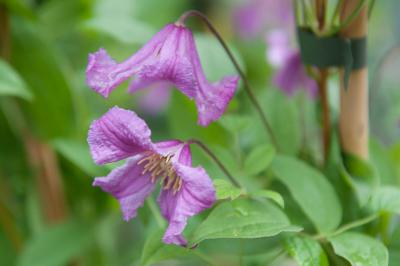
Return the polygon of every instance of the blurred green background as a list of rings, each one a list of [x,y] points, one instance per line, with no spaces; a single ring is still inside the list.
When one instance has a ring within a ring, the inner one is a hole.
[[[154,201],[147,201],[137,218],[129,222],[123,222],[117,202],[105,193],[91,185],[93,177],[105,175],[114,166],[98,167],[91,160],[86,141],[88,125],[114,105],[134,110],[147,121],[153,133],[153,140],[198,138],[209,144],[228,168],[239,176],[240,180],[250,188],[265,186],[269,180],[251,177],[242,161],[250,151],[264,141],[265,133],[241,89],[229,107],[227,115],[206,129],[196,125],[197,116],[194,104],[174,89],[167,107],[154,114],[139,104],[147,92],[130,95],[126,93],[126,84],[120,87],[106,100],[85,85],[85,70],[89,53],[104,47],[119,61],[131,55],[165,24],[173,22],[187,9],[197,9],[207,14],[229,44],[247,73],[270,120],[284,153],[304,157],[315,162],[321,161],[318,127],[318,105],[300,92],[290,99],[271,85],[273,71],[267,63],[265,56],[266,43],[263,36],[252,41],[240,40],[232,23],[234,9],[244,1],[237,0],[5,0],[1,0],[1,37],[2,51],[0,65],[0,265],[46,266],[57,265],[136,265],[168,260],[170,265],[202,265],[211,260],[220,265],[236,265],[231,253],[243,252],[247,256],[273,256],[265,250],[273,250],[278,239],[239,241],[219,240],[205,243],[195,252],[186,254],[174,247],[161,246],[161,232],[152,213]],[[397,0],[377,1],[370,23],[369,40],[369,55],[371,110],[371,145],[372,159],[379,161],[382,169],[381,178],[391,183],[400,184],[400,167],[385,167],[386,160],[400,157],[400,81],[398,73],[400,66],[400,21],[398,17],[400,6]],[[235,72],[227,57],[216,41],[201,24],[194,21],[190,25],[194,29],[202,63],[208,78],[213,81]],[[193,149],[196,164],[203,164],[212,178],[224,178],[220,170],[197,150]],[[338,111],[337,77],[330,81],[331,106],[335,117]],[[206,214],[190,220],[188,231],[196,225]]]

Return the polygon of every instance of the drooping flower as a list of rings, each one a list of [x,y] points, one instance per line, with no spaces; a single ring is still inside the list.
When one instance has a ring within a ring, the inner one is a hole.
[[[282,67],[278,71],[274,77],[273,81],[276,86],[284,91],[287,95],[292,96],[297,89],[305,89],[308,93],[311,98],[315,98],[318,93],[318,88],[316,83],[313,79],[308,76],[302,63],[301,58],[299,51],[293,51],[286,59]]]
[[[288,95],[293,95],[296,90],[301,89],[305,89],[311,97],[317,96],[317,85],[315,81],[307,75],[300,59],[299,49],[294,48],[293,42],[294,42],[295,25],[293,4],[291,0],[248,0],[246,4],[240,7],[237,11],[234,18],[240,34],[243,38],[253,38],[259,35],[265,35],[267,47],[266,52],[267,60],[277,71],[273,79],[274,84]]]
[[[205,126],[217,119],[222,115],[235,92],[239,78],[238,76],[231,76],[225,77],[216,83],[210,84],[207,80],[202,68],[200,60],[192,33],[188,28],[180,24],[176,23],[167,25],[136,53],[122,63],[118,63],[111,58],[103,48],[95,53],[89,55],[89,62],[86,70],[87,84],[93,89],[104,97],[108,97],[111,91],[124,81],[132,77],[135,77],[131,83],[128,91],[132,93],[138,90],[146,87],[156,82],[169,82],[175,86],[188,97],[195,100],[198,112],[198,124]]]
[[[268,33],[266,38],[267,46],[267,58],[271,65],[277,69],[277,71],[273,79],[273,83],[280,89],[284,91],[289,96],[293,95],[296,90],[301,89],[305,89],[311,98],[315,98],[318,93],[318,88],[316,83],[306,72],[301,60],[300,51],[292,45],[289,34],[285,31],[280,29],[276,29]]]
[[[161,190],[158,200],[162,215],[168,220],[169,224],[162,240],[168,244],[186,245],[187,243],[182,234],[189,218],[212,206],[215,200],[215,190],[210,178],[202,167],[193,167],[189,144],[176,140],[153,143],[150,138],[151,132],[146,123],[133,112],[113,106],[104,116],[92,123],[88,136],[88,141],[93,159],[98,164],[104,164],[127,159],[125,164],[111,171],[108,176],[95,178],[93,185],[99,186],[106,192],[110,193],[119,201],[125,221],[136,216],[137,210],[156,187],[158,181],[161,185]]]

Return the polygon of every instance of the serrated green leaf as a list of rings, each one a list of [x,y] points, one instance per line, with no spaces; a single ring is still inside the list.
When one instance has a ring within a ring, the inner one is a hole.
[[[216,191],[216,195],[218,200],[227,199],[233,200],[240,196],[242,192],[241,189],[238,188],[234,186],[229,182],[223,179],[215,179],[213,181]]]
[[[282,196],[278,192],[270,190],[257,190],[259,191],[252,192],[251,195],[258,197],[262,197],[270,199],[277,203],[281,208],[284,208],[284,200]]]
[[[275,155],[275,151],[274,147],[270,145],[264,144],[254,148],[246,158],[244,162],[244,173],[251,176],[256,175],[267,169],[270,164],[272,161]]]
[[[294,258],[299,265],[300,266],[329,266],[329,263],[326,254],[317,241],[310,238],[295,236],[293,236],[286,239],[284,245],[290,256]]]
[[[297,159],[282,155],[276,157],[272,163],[272,170],[277,179],[286,185],[293,197],[318,230],[321,232],[329,232],[335,229],[340,224],[342,216],[342,209],[335,191],[334,189],[325,176],[317,170]]]
[[[0,96],[15,96],[20,97],[27,100],[31,100],[33,97],[32,93],[27,89],[27,85],[16,71],[4,60],[0,59]]]
[[[233,201],[225,202],[216,207],[204,221],[199,226],[193,233],[190,242],[196,244],[208,239],[233,238],[257,238],[274,236],[282,232],[293,232],[302,230],[299,227],[291,225],[285,214],[277,207],[273,204],[268,202],[260,202],[248,200],[238,199]]]
[[[372,210],[378,212],[382,211],[400,214],[400,189],[396,187],[392,186],[384,186],[377,189],[372,196],[369,205]]]
[[[351,232],[347,232],[340,235],[330,238],[329,239],[333,247],[336,254],[343,257],[351,263],[351,265],[358,266],[388,266],[388,252],[386,247],[382,243],[377,240],[366,235],[359,233]]]
[[[92,239],[92,229],[82,223],[69,221],[65,223],[57,225],[47,229],[46,231],[36,236],[27,243],[18,260],[17,266],[46,266],[65,265],[71,259],[85,250],[89,245]]]

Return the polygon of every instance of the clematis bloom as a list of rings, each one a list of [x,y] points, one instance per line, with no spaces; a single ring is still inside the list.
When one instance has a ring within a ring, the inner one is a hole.
[[[285,92],[289,96],[294,94],[297,89],[305,89],[311,98],[315,98],[318,93],[318,87],[316,81],[308,76],[302,63],[301,58],[299,51],[293,51],[286,59],[283,66],[279,69],[275,76],[273,81],[276,86]]]
[[[107,98],[111,91],[124,81],[135,76],[129,87],[128,91],[133,93],[150,85],[157,82],[167,82],[172,84],[188,97],[195,100],[198,112],[198,123],[204,127],[218,118],[223,114],[235,91],[239,80],[239,76],[230,76],[222,78],[219,82],[212,84],[208,82],[203,71],[192,33],[188,28],[183,25],[176,23],[174,24],[168,24],[137,52],[123,62],[118,63],[111,58],[105,50],[101,48],[99,51],[89,55],[89,62],[86,70],[87,84],[94,90],[103,96]]]
[[[318,87],[315,81],[310,77],[307,74],[301,60],[300,51],[292,47],[289,36],[285,30],[278,30],[271,31],[267,36],[266,41],[268,46],[267,53],[267,58],[271,65],[278,69],[274,77],[273,82],[278,88],[282,90],[288,95],[293,95],[296,90],[301,89],[305,89],[311,98],[315,98],[318,93]]]
[[[106,192],[110,193],[119,201],[125,221],[136,216],[138,208],[143,205],[145,199],[155,190],[158,181],[161,185],[161,190],[158,200],[162,215],[168,220],[169,224],[162,240],[167,244],[186,245],[187,243],[182,234],[189,218],[212,206],[215,200],[215,190],[212,182],[203,167],[193,167],[189,144],[176,140],[153,143],[150,138],[151,132],[146,123],[133,112],[113,106],[104,116],[92,123],[88,136],[88,141],[93,159],[98,164],[104,164],[126,159],[125,164],[111,171],[107,176],[94,178],[93,186],[99,186]]]

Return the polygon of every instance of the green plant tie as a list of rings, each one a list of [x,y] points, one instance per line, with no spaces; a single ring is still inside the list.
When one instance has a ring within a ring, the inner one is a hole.
[[[302,62],[307,65],[310,65],[321,68],[338,67],[344,67],[344,85],[347,90],[350,75],[352,70],[356,70],[365,67],[366,63],[366,55],[367,41],[366,37],[358,38],[347,38],[336,35],[332,36],[318,36],[309,29],[305,28],[297,28],[298,36],[300,47]]]

